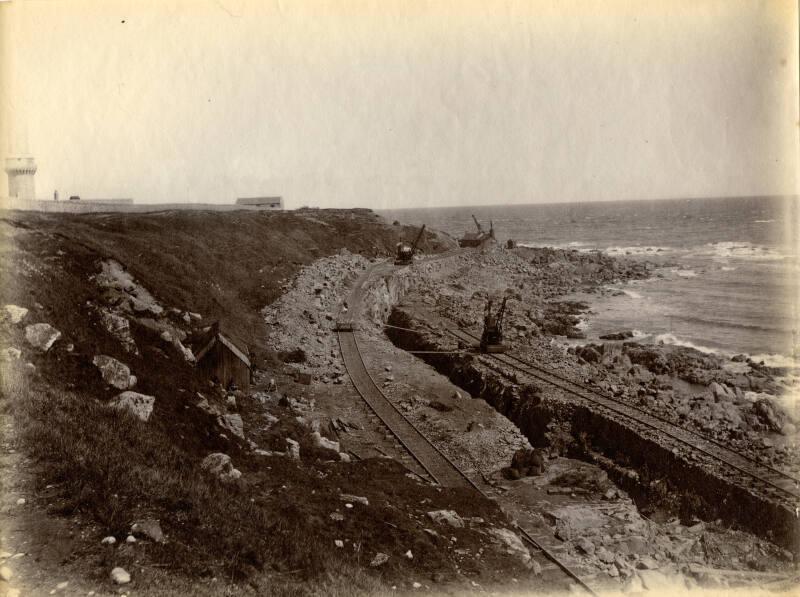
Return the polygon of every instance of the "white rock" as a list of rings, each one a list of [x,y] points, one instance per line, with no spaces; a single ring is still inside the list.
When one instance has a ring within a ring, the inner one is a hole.
[[[112,545],[116,543],[116,538],[113,536],[108,536],[104,538],[103,538],[101,542],[101,544]]]
[[[332,450],[338,453],[340,450],[340,446],[339,442],[330,440],[321,435],[318,431],[314,431],[311,435],[315,446],[319,448],[323,448],[327,449]]]
[[[25,337],[29,344],[40,350],[45,352],[49,350],[54,343],[61,337],[61,332],[47,323],[39,323],[26,326],[25,331]]]
[[[300,444],[296,441],[290,438],[286,438],[287,448],[287,455],[291,458],[295,460],[300,460]]]
[[[0,578],[4,581],[9,582],[13,576],[13,573],[11,569],[5,566],[1,566],[3,567],[0,567]]]
[[[447,524],[456,528],[464,528],[464,521],[455,511],[449,510],[439,510],[437,511],[431,511],[426,514],[433,521],[438,524]]]
[[[422,585],[418,582],[415,582],[411,585],[416,589],[421,588]]]
[[[389,560],[389,557],[386,553],[378,552],[370,562],[370,566],[375,567],[380,566],[384,564]]]
[[[19,323],[24,319],[28,312],[27,308],[17,306],[12,304],[4,305],[5,315],[2,319],[8,319],[11,323],[15,325]]]
[[[126,543],[133,544],[131,543],[136,543],[137,540],[136,539],[133,535],[128,535],[126,538]]]
[[[101,322],[110,335],[119,341],[128,352],[135,354],[139,353],[138,348],[131,334],[129,319],[104,308],[100,313]]]
[[[196,359],[191,350],[187,347],[183,345],[181,341],[177,338],[173,338],[173,344],[179,351],[187,362],[194,363]]]
[[[110,574],[111,580],[116,584],[126,584],[130,582],[131,578],[129,573],[124,569],[120,567],[116,567],[112,569]]]
[[[344,452],[340,452],[339,454],[339,458],[341,462],[345,462],[347,463],[351,462],[351,458],[349,454]]]
[[[336,539],[334,543],[337,548],[343,548],[344,546],[344,542],[341,540]]]
[[[242,417],[238,414],[226,414],[218,417],[218,424],[224,429],[241,438],[244,438],[243,422]]]
[[[241,477],[241,472],[233,467],[230,457],[223,453],[212,453],[205,458],[200,465],[202,469],[218,477],[221,481],[226,482],[235,481]]]
[[[24,498],[18,498],[16,502],[17,505],[25,505],[26,503],[26,499]]]
[[[413,554],[411,550],[410,549],[404,554],[406,558],[410,560],[413,559]]]
[[[116,396],[109,404],[111,407],[126,410],[143,421],[148,421],[152,413],[155,400],[154,396],[150,396],[131,391],[125,391]]]
[[[56,585],[56,589],[61,590],[65,589],[69,584],[69,582],[68,581],[64,581],[62,582],[61,582]]]
[[[517,556],[525,566],[529,566],[532,558],[528,550],[517,535],[511,530],[503,528],[491,528],[488,532],[505,545],[508,554]]]
[[[135,535],[143,536],[155,542],[160,543],[165,542],[165,537],[158,520],[151,518],[136,521],[131,527],[131,533]]]
[[[359,503],[365,506],[369,506],[369,500],[365,497],[348,494],[340,494],[340,500],[347,502],[354,502]]]
[[[126,390],[132,388],[136,382],[136,378],[130,374],[130,370],[128,366],[112,357],[105,355],[96,355],[93,359],[93,363],[99,370],[104,381],[111,386],[121,390]]]

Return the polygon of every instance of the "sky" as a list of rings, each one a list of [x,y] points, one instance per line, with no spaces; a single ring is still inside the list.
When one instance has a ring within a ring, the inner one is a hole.
[[[130,197],[141,203],[190,202],[230,203],[240,196],[282,195],[287,206],[386,208],[798,193],[798,19],[796,2],[779,0],[571,1],[298,1],[200,0],[194,2],[17,0],[0,4],[0,85],[4,155],[27,153],[37,158],[37,196]],[[0,196],[8,194],[3,175]]]

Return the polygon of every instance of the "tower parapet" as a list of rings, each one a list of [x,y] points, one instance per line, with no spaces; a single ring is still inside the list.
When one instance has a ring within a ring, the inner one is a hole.
[[[9,197],[25,200],[32,200],[36,199],[35,190],[34,176],[37,170],[37,166],[33,157],[14,156],[6,158],[5,167],[5,171],[8,176]]]

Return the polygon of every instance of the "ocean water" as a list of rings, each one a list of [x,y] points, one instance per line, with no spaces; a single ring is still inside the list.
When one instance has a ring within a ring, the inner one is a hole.
[[[424,223],[457,237],[476,228],[471,213],[487,228],[491,219],[499,242],[511,238],[526,246],[549,246],[586,251],[597,250],[656,263],[660,277],[617,285],[618,296],[585,295],[592,308],[582,326],[589,340],[610,332],[634,330],[641,340],[693,346],[703,351],[727,354],[746,354],[775,366],[790,366],[798,343],[796,326],[798,317],[797,204],[795,199],[771,197],[670,200],[394,210],[380,212],[388,219],[416,225]]]

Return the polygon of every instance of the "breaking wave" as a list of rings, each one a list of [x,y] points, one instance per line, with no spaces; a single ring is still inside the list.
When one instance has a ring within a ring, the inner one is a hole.
[[[648,255],[659,254],[672,251],[672,249],[668,247],[656,246],[625,246],[621,247],[617,246],[613,246],[603,249],[605,253],[611,256],[638,255]]]
[[[733,356],[718,349],[708,347],[692,343],[691,341],[685,340],[677,337],[671,333],[665,333],[655,336],[654,341],[657,343],[661,343],[690,348],[694,349],[707,354],[715,354],[727,356]]]
[[[623,293],[631,298],[636,299],[642,299],[642,295],[639,293],[635,291],[627,289],[623,289],[622,291]]]
[[[756,245],[750,242],[724,241],[725,242],[710,243],[700,248],[701,251],[708,253],[717,258],[732,258],[762,260],[782,260],[784,255],[772,248]]]

